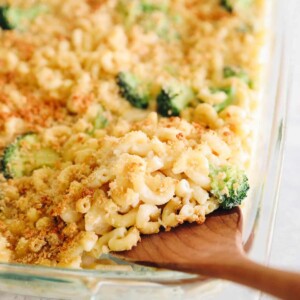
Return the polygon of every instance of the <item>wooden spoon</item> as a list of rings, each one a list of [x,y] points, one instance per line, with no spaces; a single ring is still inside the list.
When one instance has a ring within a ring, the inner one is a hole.
[[[236,208],[229,211],[218,211],[208,216],[204,224],[200,225],[194,224],[184,224],[169,232],[161,232],[157,234],[144,236],[139,244],[131,250],[122,252],[114,253],[117,257],[134,262],[139,264],[204,275],[217,278],[225,279],[257,289],[283,299],[300,299],[300,274],[273,269],[253,262],[247,258],[242,243],[242,214],[240,208]]]

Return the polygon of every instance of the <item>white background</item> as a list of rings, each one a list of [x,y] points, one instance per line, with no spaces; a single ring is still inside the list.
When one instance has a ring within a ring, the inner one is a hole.
[[[277,267],[288,269],[300,272],[300,50],[300,20],[294,19],[294,29],[293,81],[287,128],[285,156],[283,167],[281,190],[272,246],[270,261],[270,265]],[[0,291],[0,300],[38,300],[42,298],[27,297],[10,294],[2,294]],[[298,17],[296,12],[300,12],[300,1],[297,1],[298,9],[295,10],[295,17]],[[271,299],[271,297],[264,296],[263,299]],[[290,1],[286,1],[287,5]]]

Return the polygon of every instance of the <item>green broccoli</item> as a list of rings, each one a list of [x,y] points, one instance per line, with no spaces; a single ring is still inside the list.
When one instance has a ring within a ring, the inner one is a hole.
[[[128,23],[131,23],[144,14],[149,14],[157,12],[162,12],[166,13],[168,10],[169,5],[169,1],[162,1],[162,2],[158,4],[154,3],[151,3],[151,1],[142,0],[136,1],[132,1],[129,3],[125,0],[119,0],[116,7],[118,12],[124,17],[125,17],[126,21],[131,21]]]
[[[233,13],[234,8],[232,2],[233,1],[227,0],[220,0],[220,2],[219,2],[221,7],[223,7],[227,12],[232,13]]]
[[[49,148],[42,148],[37,134],[29,132],[24,134],[17,137],[14,142],[7,146],[4,150],[3,156],[1,164],[1,171],[6,179],[15,178],[30,175],[32,171],[41,167],[46,166],[53,166],[59,159],[59,155],[53,150]]]
[[[211,189],[210,193],[219,201],[220,205],[223,209],[230,209],[241,204],[243,200],[247,195],[249,187],[248,179],[245,172],[233,166],[229,166],[213,167],[211,165],[210,169]]]
[[[163,116],[167,117],[174,116],[179,116],[181,111],[190,104],[193,99],[194,101],[195,95],[192,89],[184,85],[180,84],[176,85],[174,84],[169,86],[163,87],[157,97],[157,112]]]
[[[94,128],[95,130],[99,129],[103,129],[104,128],[108,125],[108,121],[106,117],[101,114],[97,115],[97,116],[94,121]]]
[[[235,93],[235,91],[233,87],[226,87],[224,88],[211,88],[211,92],[213,93],[217,93],[222,92],[226,94],[227,96],[226,100],[218,104],[214,105],[215,110],[219,113],[220,112],[226,108],[228,106],[232,104],[234,99]]]
[[[239,7],[243,7],[245,8],[249,6],[252,2],[254,0],[220,0],[219,5],[223,8],[229,13],[233,13],[235,9],[235,8]]]
[[[173,25],[180,21],[180,16],[176,15],[173,15],[169,8],[169,0],[162,1],[159,3],[151,3],[151,1],[144,0],[134,1],[119,0],[117,4],[116,8],[122,18],[126,28],[130,29],[134,24],[137,24],[143,28],[145,32],[154,32],[162,39],[167,41],[171,41],[180,39],[180,36]],[[163,17],[158,19],[155,17],[156,13],[163,13]]]
[[[101,104],[97,103],[98,104],[94,104],[92,108],[95,113],[92,117],[88,117],[87,120],[93,126],[92,129],[87,132],[89,134],[93,136],[96,130],[105,128],[108,124],[108,120],[105,116],[105,112]]]
[[[134,75],[128,72],[121,72],[117,75],[116,80],[117,84],[119,87],[120,95],[124,98],[133,106],[138,108],[145,109],[148,107],[150,98],[144,87],[140,83]]]
[[[2,5],[4,6],[0,6],[0,27],[4,30],[11,30],[17,28],[21,28],[23,20],[31,20],[35,18],[42,12],[45,10],[45,6],[37,5],[30,8],[25,9],[21,8],[11,7],[7,5]]]
[[[169,1],[163,1],[159,4],[154,4],[147,1],[141,1],[140,5],[140,9],[143,15],[140,19],[140,24],[146,32],[154,32],[162,39],[168,41],[175,41],[180,39],[181,37],[179,33],[176,29],[175,24],[180,23],[181,19],[181,16],[177,14],[173,14],[169,9]],[[156,18],[151,18],[151,14],[157,12],[163,13],[163,18],[158,19]]]
[[[251,88],[253,87],[253,83],[249,77],[249,75],[243,70],[241,68],[225,66],[223,70],[223,74],[224,78],[236,77],[241,79],[243,81]]]
[[[168,8],[168,3],[156,4],[151,3],[147,1],[141,1],[140,6],[140,10],[144,13],[152,13],[157,11],[166,12],[167,12]]]

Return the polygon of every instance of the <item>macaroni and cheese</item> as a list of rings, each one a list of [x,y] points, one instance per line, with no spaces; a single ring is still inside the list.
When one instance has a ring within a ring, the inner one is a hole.
[[[204,223],[206,215],[220,207],[229,208],[239,204],[249,188],[246,174],[250,166],[259,99],[261,75],[260,52],[264,42],[263,17],[263,1],[220,0],[44,0],[0,1],[2,24],[0,31],[0,153],[2,157],[0,181],[0,261],[80,268],[85,266],[85,261],[111,251],[129,250],[138,243],[142,234],[153,234],[162,229],[168,230],[186,221]]]

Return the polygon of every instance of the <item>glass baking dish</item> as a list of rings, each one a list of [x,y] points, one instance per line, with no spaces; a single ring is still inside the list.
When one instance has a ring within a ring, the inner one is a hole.
[[[64,299],[107,299],[112,300],[121,298],[132,299],[137,299],[142,296],[143,300],[160,298],[165,299],[225,299],[234,295],[239,299],[255,299],[260,296],[258,292],[218,280],[199,277],[195,275],[141,267],[120,262],[115,266],[109,266],[110,270],[80,270],[0,263],[0,291],[11,292],[18,294]],[[246,206],[243,239],[246,248],[251,248],[250,256],[262,262],[266,261],[272,237],[273,222],[275,218],[283,152],[286,115],[286,110],[288,102],[288,89],[290,69],[289,63],[290,55],[290,38],[292,34],[289,21],[294,5],[294,1],[289,1],[289,6],[278,0],[266,0],[268,7],[268,16],[266,21],[268,30],[268,44],[262,56],[266,66],[264,89],[261,96],[262,102],[261,114],[252,173],[252,191]]]

